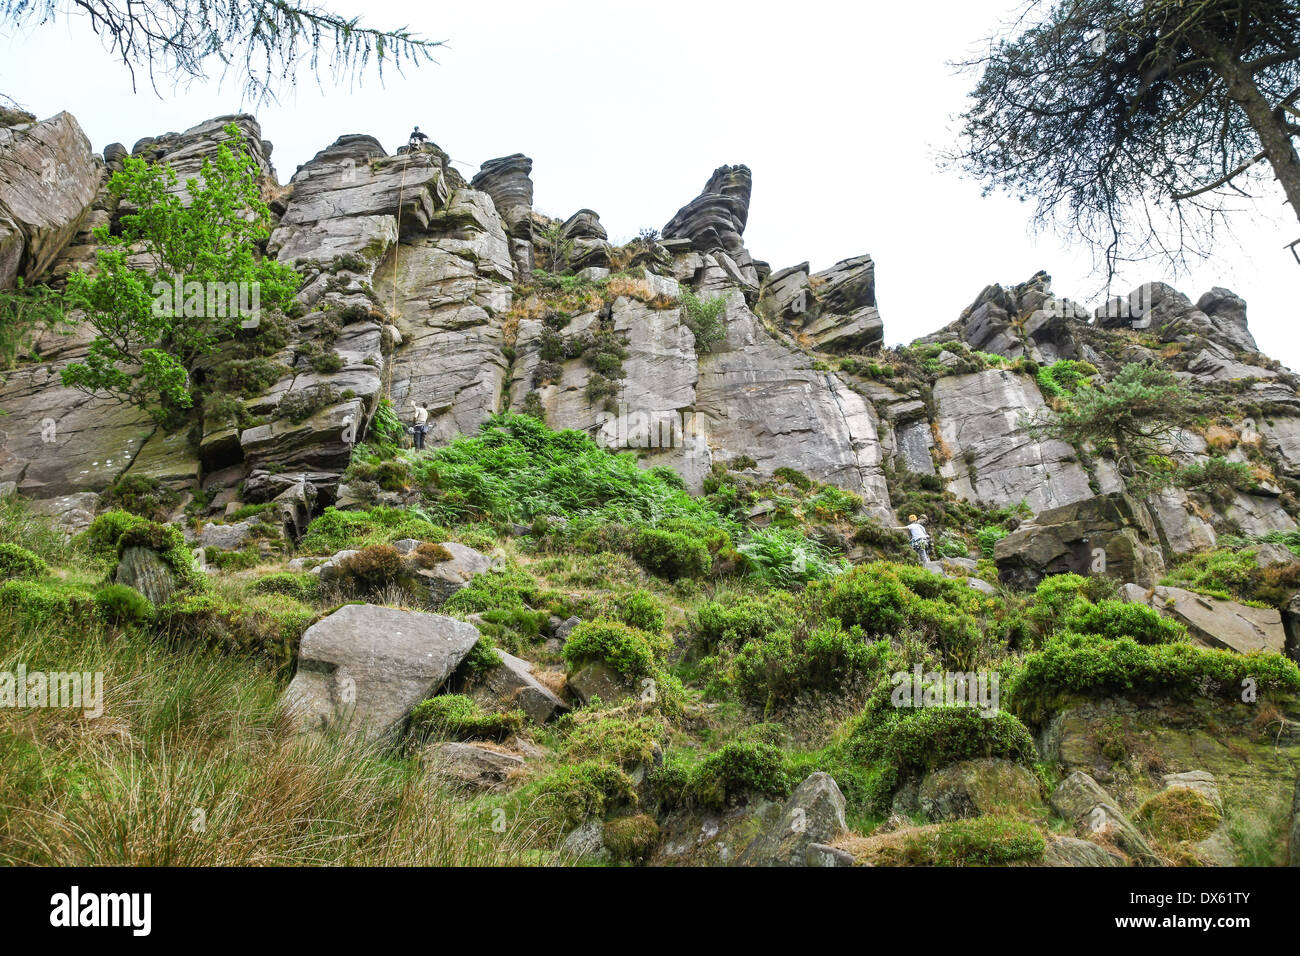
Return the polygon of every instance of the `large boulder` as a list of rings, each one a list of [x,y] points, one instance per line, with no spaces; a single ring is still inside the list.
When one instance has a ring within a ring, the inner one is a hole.
[[[921,782],[918,799],[921,810],[930,821],[940,821],[989,815],[1013,815],[1040,812],[1039,782],[1026,767],[1004,759],[987,758],[960,762],[930,773]]]
[[[568,710],[568,705],[533,676],[534,664],[497,649],[500,664],[468,682],[465,691],[490,707],[522,710],[528,718],[538,723],[542,723]]]
[[[136,545],[127,547],[123,551],[114,578],[115,583],[131,587],[142,594],[155,605],[166,603],[178,589],[178,583],[172,569],[158,553],[147,547]]]
[[[534,264],[532,207],[533,199],[533,185],[530,175],[533,160],[521,154],[514,154],[484,162],[470,184],[473,189],[482,191],[490,195],[510,239],[510,247],[518,278],[526,278],[531,273]]]
[[[100,494],[92,492],[82,492],[49,499],[41,499],[30,502],[29,507],[33,512],[47,516],[52,519],[52,523],[70,537],[86,530],[92,522],[101,502]]]
[[[1043,856],[1044,863],[1051,866],[1072,867],[1122,867],[1126,863],[1122,856],[1091,841],[1077,838],[1052,835],[1047,838],[1047,844]]]
[[[26,125],[0,126],[0,288],[12,287],[18,277],[34,281],[42,276],[77,232],[95,200],[104,169],[92,154],[90,142],[73,116],[64,111],[51,118]]]
[[[772,274],[764,284],[758,310],[805,337],[817,348],[837,352],[864,352],[879,346],[883,340],[883,325],[875,299],[874,263],[868,254],[840,261],[829,269],[810,277],[807,263]]]
[[[421,762],[435,777],[462,788],[479,791],[496,792],[505,789],[510,776],[524,767],[524,758],[497,746],[478,743],[443,742],[432,745],[421,754]]]
[[[823,772],[816,772],[802,782],[782,808],[780,818],[753,841],[740,856],[739,865],[758,866],[808,866],[809,848],[814,844],[827,845],[847,829],[845,814],[846,804],[844,796],[831,776]]]
[[[1115,800],[1088,774],[1076,771],[1060,783],[1052,794],[1052,804],[1061,817],[1075,826],[1080,833],[1093,835],[1112,841],[1131,857],[1142,865],[1159,865],[1159,859],[1140,832],[1119,809]]]
[[[599,698],[602,703],[608,704],[633,695],[637,690],[614,668],[602,661],[592,661],[582,666],[568,677],[568,686],[584,705],[589,704],[594,698]]]
[[[348,604],[311,626],[302,637],[297,671],[285,693],[285,700],[303,731],[320,731],[338,727],[356,732],[368,739],[389,739],[401,730],[412,708],[435,693],[470,652],[480,635],[474,626],[445,616],[363,604]]]
[[[1153,586],[1165,569],[1155,526],[1145,507],[1124,493],[1120,492],[1078,501],[1042,512],[995,545],[994,556],[1002,583],[1013,587],[1032,588],[1048,575],[1071,572],[1084,575],[1102,574],[1124,581]]]
[[[1123,598],[1132,603],[1142,603],[1159,610],[1162,614],[1185,625],[1193,639],[1208,647],[1232,650],[1244,654],[1266,651],[1286,653],[1287,637],[1280,612],[1275,608],[1258,608],[1227,600],[1223,600],[1179,588],[1159,585],[1149,590],[1130,584],[1123,589]]]

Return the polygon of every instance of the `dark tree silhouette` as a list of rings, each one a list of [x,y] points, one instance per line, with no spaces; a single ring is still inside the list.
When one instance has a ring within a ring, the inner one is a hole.
[[[1216,230],[1252,191],[1274,177],[1300,219],[1300,160],[1295,147],[1300,131],[1300,2],[1288,0],[1028,0],[1004,38],[991,39],[986,55],[960,65],[980,74],[962,123],[958,146],[946,159],[983,183],[986,191],[1001,190],[1037,202],[1035,222],[1057,227],[1086,241],[1104,260],[1109,278],[1120,261],[1165,255],[1177,265],[1208,252]]]
[[[304,59],[318,78],[323,68],[336,78],[356,79],[372,66],[381,78],[386,64],[400,71],[404,63],[429,61],[441,42],[422,39],[403,28],[374,29],[310,3],[297,4],[274,0],[0,0],[0,26],[38,26],[65,17],[92,30],[131,73],[134,88],[138,70],[146,74],[156,91],[158,79],[170,77],[175,83],[208,76],[209,67],[219,67],[222,76],[236,75],[244,93],[257,103],[272,99],[278,86],[292,82],[297,67]]]

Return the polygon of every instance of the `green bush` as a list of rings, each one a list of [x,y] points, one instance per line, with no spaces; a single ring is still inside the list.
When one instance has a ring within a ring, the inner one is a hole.
[[[778,799],[787,797],[794,786],[785,755],[778,747],[761,742],[733,741],[700,761],[690,774],[689,794],[701,805],[719,808],[726,806],[729,800],[750,793],[756,793],[771,798]]]
[[[1008,535],[1008,531],[1003,527],[989,525],[981,528],[975,533],[976,541],[981,554],[984,558],[993,559],[996,543]]]
[[[901,836],[897,845],[885,848],[874,862],[878,865],[944,866],[994,866],[1041,859],[1047,844],[1042,833],[1029,822],[989,817],[952,821],[906,833]]]
[[[772,527],[752,530],[737,549],[744,558],[748,573],[765,584],[788,587],[832,576],[842,571],[844,566],[833,563],[825,548],[796,529]]]
[[[570,829],[592,817],[602,817],[613,807],[636,802],[636,789],[631,779],[618,767],[603,761],[590,760],[575,764],[563,765],[537,780],[514,791],[510,803],[519,815],[540,816],[550,820],[563,829]]]
[[[521,729],[525,719],[523,712],[518,710],[495,713],[486,712],[472,697],[456,694],[445,694],[427,700],[416,707],[411,716],[411,732],[419,739],[435,736],[457,739],[486,739],[500,741]]]
[[[707,352],[711,345],[725,338],[726,332],[725,318],[726,300],[722,295],[703,300],[687,289],[683,288],[680,294],[683,322],[693,332],[696,352]]]
[[[1187,640],[1187,631],[1183,625],[1162,615],[1159,611],[1145,605],[1105,599],[1094,604],[1084,599],[1076,599],[1067,610],[1063,622],[1065,629],[1083,634],[1094,634],[1107,639],[1130,637],[1140,644],[1151,645],[1172,643]]]
[[[173,572],[182,588],[203,588],[204,581],[196,566],[181,529],[174,525],[157,523],[121,510],[111,510],[97,516],[80,538],[81,545],[94,556],[117,561],[128,547],[143,547],[155,551]]]
[[[101,503],[106,507],[120,509],[151,520],[160,521],[165,520],[180,502],[180,493],[160,482],[157,478],[129,473],[120,477],[104,490]]]
[[[1033,626],[1040,638],[1048,636],[1062,627],[1067,612],[1079,598],[1096,600],[1104,597],[1106,589],[1112,586],[1100,578],[1088,578],[1071,573],[1048,576],[1036,588],[1032,602],[1024,615]]]
[[[763,638],[771,632],[793,627],[800,618],[799,608],[793,596],[783,592],[776,592],[760,597],[748,595],[729,595],[702,605],[696,612],[694,628],[700,644],[707,651],[721,646],[737,648],[749,641]]]
[[[27,549],[15,544],[0,543],[0,578],[36,578],[45,576],[49,569],[45,561]]]
[[[406,538],[428,541],[442,541],[448,538],[447,529],[424,518],[410,509],[375,508],[368,511],[341,511],[328,506],[323,513],[311,522],[299,545],[300,553],[316,555],[329,555],[345,549],[357,549],[373,544],[387,544]]]
[[[848,627],[859,627],[867,636],[894,635],[907,628],[940,650],[951,669],[964,671],[973,668],[998,642],[1008,640],[1017,621],[1001,599],[984,595],[960,581],[933,574],[918,566],[875,562],[859,566],[831,580],[814,585],[814,599],[821,598],[823,614],[838,618]]]
[[[74,623],[85,618],[93,612],[93,602],[90,594],[82,589],[66,586],[56,581],[36,581],[24,579],[12,579],[0,583],[0,607],[13,611],[15,615],[33,626],[41,626],[58,623]]]
[[[472,675],[481,675],[485,674],[501,665],[502,660],[497,652],[495,643],[488,635],[484,634],[479,637],[474,646],[460,665],[459,670]]]
[[[612,620],[600,619],[580,624],[570,633],[563,650],[564,657],[570,668],[575,669],[588,662],[602,661],[627,678],[632,680],[657,673],[660,659],[672,645],[663,638]]]
[[[1037,374],[1037,381],[1044,395],[1051,397],[1062,397],[1075,392],[1084,384],[1087,378],[1095,375],[1099,372],[1091,363],[1068,359],[1058,361],[1048,366],[1040,368]]]
[[[235,550],[223,550],[212,546],[205,549],[206,559],[209,564],[224,571],[235,571],[246,570],[256,566],[261,560],[260,550],[256,546]]]
[[[180,595],[156,609],[159,630],[177,640],[217,648],[227,652],[258,657],[276,669],[287,669],[292,666],[302,634],[317,617],[316,611],[291,597],[280,594],[257,596],[237,604],[210,593]]]
[[[887,764],[902,778],[922,774],[962,760],[997,757],[1029,765],[1037,758],[1032,737],[1023,723],[1010,713],[1000,710],[987,717],[974,707],[958,706],[927,706],[864,714],[852,733],[863,760]]]
[[[603,840],[615,860],[623,862],[638,862],[648,856],[658,842],[660,834],[658,825],[653,817],[644,813],[620,817],[606,821],[603,828]]]
[[[138,625],[150,622],[154,616],[154,607],[150,601],[133,588],[119,584],[110,584],[95,592],[92,598],[97,610],[104,619],[119,626]]]
[[[634,557],[648,572],[668,580],[705,577],[711,566],[711,557],[705,544],[698,540],[683,533],[668,531],[656,528],[645,528],[638,534],[634,547]]]
[[[1259,579],[1259,570],[1253,549],[1220,549],[1195,554],[1171,570],[1159,583],[1182,588],[1222,599],[1246,600],[1252,596]]]
[[[653,765],[660,750],[660,741],[665,732],[662,721],[650,716],[631,718],[601,714],[591,721],[572,713],[561,717],[557,727],[568,732],[561,751],[565,762],[574,763],[589,760],[604,761],[628,770]]]
[[[1280,655],[1269,653],[1245,656],[1229,651],[1203,649],[1186,642],[1145,646],[1128,637],[1111,640],[1065,632],[1049,639],[1039,651],[1027,655],[1002,692],[1015,713],[1037,722],[1071,696],[1101,697],[1130,695],[1145,699],[1161,696],[1186,697],[1213,695],[1232,698],[1240,694],[1244,680],[1252,680],[1260,692],[1300,693],[1300,673],[1295,664]]]
[[[1251,492],[1258,484],[1250,465],[1244,462],[1234,462],[1220,456],[1212,456],[1206,462],[1186,466],[1177,473],[1176,480],[1179,485],[1189,489],[1203,491],[1217,502],[1226,503],[1237,492]]]
[[[743,700],[769,709],[779,703],[787,703],[808,692],[836,689],[855,677],[877,674],[883,661],[889,658],[889,641],[868,641],[857,626],[847,630],[835,618],[823,622],[805,621],[792,628],[775,630],[748,641],[741,647],[731,663],[737,690]]]
[[[1169,789],[1156,794],[1146,800],[1134,815],[1135,821],[1142,825],[1159,840],[1172,842],[1204,840],[1220,825],[1221,815],[1209,798],[1199,791],[1184,787]]]
[[[315,599],[319,582],[317,576],[307,573],[299,573],[284,571],[263,575],[252,582],[252,589],[258,593],[287,595],[301,601],[309,602]]]
[[[611,616],[631,627],[654,634],[662,632],[665,622],[664,610],[656,599],[648,592],[642,589],[637,589],[615,599]]]

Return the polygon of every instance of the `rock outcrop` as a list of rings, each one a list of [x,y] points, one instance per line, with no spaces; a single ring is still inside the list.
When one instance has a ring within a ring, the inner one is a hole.
[[[1149,283],[1092,314],[1055,292],[1046,272],[1014,285],[990,284],[951,324],[922,340],[924,373],[893,377],[899,355],[884,350],[874,261],[863,253],[815,273],[806,262],[773,273],[744,246],[753,181],[747,166],[722,166],[662,230],[619,247],[591,208],[552,220],[533,209],[532,161],[521,152],[486,161],[468,183],[436,144],[391,155],[369,134],[341,135],[279,185],[261,129],[254,117],[234,114],[94,154],[71,116],[1,129],[0,286],[18,276],[56,282],[94,257],[92,229],[120,215],[104,181],[130,155],[173,165],[180,190],[225,139],[230,123],[252,153],[277,222],[265,249],[304,278],[279,350],[266,358],[274,381],[242,403],[247,414],[166,432],[141,412],[61,387],[61,368],[86,356],[89,330],[39,338],[0,384],[0,480],[27,497],[52,501],[98,492],[130,472],[202,498],[209,520],[246,504],[276,502],[276,522],[293,538],[324,506],[359,507],[369,503],[338,484],[358,442],[366,441],[382,398],[404,417],[416,402],[428,404],[431,446],[471,433],[497,412],[530,408],[553,427],[586,431],[607,447],[634,451],[642,467],[669,466],[698,492],[717,465],[747,458],[760,479],[786,467],[861,495],[867,516],[896,527],[902,492],[950,493],[976,509],[1020,509],[1029,520],[997,545],[995,559],[1005,582],[1030,585],[1050,573],[1099,569],[1125,583],[1154,587],[1168,559],[1214,546],[1221,537],[1294,532],[1300,461],[1300,379],[1256,350],[1242,296],[1217,286],[1195,300],[1162,283]],[[1229,402],[1236,423],[1185,431],[1168,453],[1181,465],[1206,464],[1214,455],[1250,468],[1257,480],[1213,498],[1197,488],[1169,488],[1140,502],[1124,497],[1125,481],[1106,459],[1040,436],[1028,426],[1055,400],[1041,368],[1064,358],[1090,363],[1100,383],[1129,361],[1159,361],[1196,388]],[[539,263],[558,273],[553,284],[592,294],[561,311],[532,271]],[[692,300],[719,310],[707,341],[697,342]],[[590,347],[599,340],[620,359],[595,368]],[[90,510],[69,507],[70,526],[83,527]],[[234,529],[205,532],[228,540]]]
[[[1143,506],[1126,494],[1117,493],[1080,501],[1044,511],[996,544],[993,552],[1001,581],[1014,586],[1034,587],[1047,575],[1060,573],[1103,574],[1122,581],[1152,586],[1165,568],[1153,522]]]
[[[64,112],[43,121],[13,126],[0,126],[0,289],[12,287],[19,277],[30,282],[42,278],[81,227],[95,199],[103,172],[103,163],[91,153],[89,141],[74,117]]]
[[[1093,497],[1088,477],[1077,461],[1077,452],[1064,442],[1035,439],[1026,429],[1026,421],[1041,413],[1044,404],[1036,384],[1026,376],[1003,370],[991,370],[978,373],[941,378],[934,387],[938,438],[943,459],[938,470],[959,497],[993,507],[1014,506],[1023,502],[1035,513]]]

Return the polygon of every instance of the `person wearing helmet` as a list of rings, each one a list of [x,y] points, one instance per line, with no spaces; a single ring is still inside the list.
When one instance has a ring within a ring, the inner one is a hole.
[[[929,562],[928,549],[931,540],[926,527],[928,520],[926,516],[918,516],[914,514],[909,516],[906,528],[910,536],[910,544],[923,564]]]

